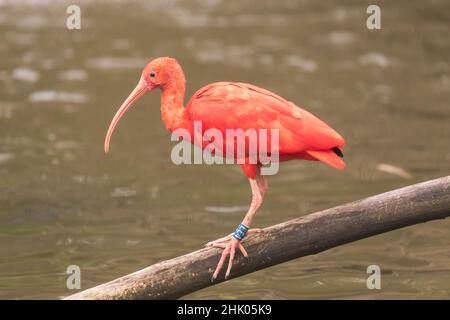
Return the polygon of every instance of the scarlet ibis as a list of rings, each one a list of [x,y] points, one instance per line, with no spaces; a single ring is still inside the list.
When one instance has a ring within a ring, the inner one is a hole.
[[[213,128],[218,129],[226,137],[225,131],[230,128],[255,129],[279,129],[279,162],[297,159],[321,161],[335,168],[343,169],[345,165],[341,148],[345,145],[344,139],[327,124],[310,113],[274,93],[251,84],[232,82],[218,82],[204,86],[191,97],[186,107],[183,106],[185,94],[185,77],[182,68],[174,58],[162,57],[153,60],[146,65],[135,88],[117,111],[108,129],[103,149],[108,152],[112,134],[118,122],[128,109],[140,98],[148,92],[157,88],[161,89],[161,107],[162,119],[168,132],[183,128],[193,133],[193,121],[201,121],[204,131]],[[256,212],[260,206],[268,189],[267,179],[261,173],[262,163],[245,162],[240,165],[250,183],[252,195],[251,205],[243,220],[234,233],[207,244],[207,245],[224,249],[212,277],[215,280],[229,255],[229,259],[225,276],[226,280],[230,274],[237,248],[247,258],[247,253],[241,242],[245,235],[262,231],[258,229],[249,229]]]

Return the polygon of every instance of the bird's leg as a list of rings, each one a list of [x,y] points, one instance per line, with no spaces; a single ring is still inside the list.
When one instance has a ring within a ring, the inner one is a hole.
[[[215,243],[215,247],[223,248],[224,250],[213,275],[212,280],[216,279],[225,262],[228,255],[230,256],[225,276],[225,278],[228,278],[234,261],[236,249],[238,248],[246,258],[248,256],[247,252],[241,243],[241,241],[245,236],[248,231],[257,210],[261,204],[263,198],[262,191],[267,191],[267,183],[264,178],[262,181],[259,176],[255,179],[249,179],[252,192],[252,201],[249,209],[242,222],[238,227],[232,236],[228,239],[228,243]],[[260,186],[261,182],[258,182],[258,179],[266,184],[266,188],[260,191]],[[255,232],[261,231],[259,229]]]
[[[268,188],[268,184],[266,179],[264,176],[264,175],[259,174],[256,179],[258,184],[259,189],[261,194],[262,199],[264,199],[266,192],[267,194]]]
[[[257,175],[256,180],[259,190],[261,197],[261,201],[263,200],[265,195],[268,190],[268,185],[267,181],[263,175]],[[216,247],[223,248],[225,247],[225,243],[232,239],[233,233],[231,233],[226,236],[207,243],[205,246],[208,247]],[[255,229],[250,229],[247,231],[247,235],[251,235],[252,234],[261,232],[261,229],[257,228],[253,228]]]

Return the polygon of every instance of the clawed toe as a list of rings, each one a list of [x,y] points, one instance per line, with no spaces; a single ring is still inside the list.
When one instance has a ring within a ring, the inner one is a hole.
[[[206,245],[205,243],[205,247],[217,247],[219,245],[226,244],[232,237],[231,233],[230,235],[224,237],[207,243]]]
[[[248,254],[241,241],[234,237],[231,234],[227,236],[210,242],[205,245],[207,247],[213,247],[223,249],[223,251],[220,259],[213,274],[211,281],[215,280],[223,267],[228,256],[229,258],[227,269],[225,275],[225,279],[228,279],[232,268],[235,256],[236,250],[237,248],[242,253],[244,257],[248,258]],[[259,233],[263,231],[262,229],[250,229],[247,231],[247,235]]]
[[[206,247],[210,247],[225,248],[226,244],[232,239],[232,234],[230,234],[226,236],[213,241],[211,241],[205,244],[204,246]],[[249,235],[259,233],[263,231],[264,230],[257,228],[253,228],[255,229],[249,229],[247,233],[247,235]]]
[[[248,257],[248,254],[243,245],[236,239],[232,237],[230,241],[226,244],[222,243],[215,244],[214,247],[220,248],[224,249],[220,259],[213,274],[211,281],[214,281],[223,267],[225,263],[227,257],[229,256],[229,260],[227,268],[225,275],[226,280],[230,275],[234,260],[237,247],[241,253],[246,257]]]
[[[255,229],[250,229],[248,230],[247,235],[259,233],[263,232],[263,229],[257,228],[253,228]]]

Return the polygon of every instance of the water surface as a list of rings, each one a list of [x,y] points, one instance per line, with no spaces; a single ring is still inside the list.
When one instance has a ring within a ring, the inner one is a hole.
[[[421,181],[448,175],[450,168],[450,64],[450,7],[448,1],[381,1],[383,30],[371,31],[365,27],[367,2],[361,1],[212,1],[82,1],[82,30],[66,30],[65,1],[0,1],[0,298],[27,298],[54,299],[74,293],[66,288],[66,267],[73,264],[81,266],[83,288],[94,286],[160,261],[195,250],[205,243],[232,231],[242,218],[250,199],[250,186],[237,166],[176,166],[170,162],[171,141],[161,122],[158,93],[148,94],[121,122],[114,135],[110,153],[106,156],[102,149],[105,132],[112,116],[138,80],[142,67],[155,56],[174,56],[183,65],[187,79],[187,96],[207,83],[223,80],[249,82],[272,90],[323,118],[346,138],[346,170],[338,171],[318,163],[294,161],[283,165],[279,174],[269,179],[271,189],[254,222],[257,227],[267,226],[332,206]],[[351,298],[450,298],[450,221],[424,223],[367,239],[260,271],[192,294],[186,298],[248,299]],[[377,263],[383,271],[382,290],[372,292],[366,288],[366,267]]]

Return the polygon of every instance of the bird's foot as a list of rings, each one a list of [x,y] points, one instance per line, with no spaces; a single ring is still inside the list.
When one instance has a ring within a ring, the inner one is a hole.
[[[207,247],[215,247],[224,248],[224,244],[225,244],[234,238],[231,236],[234,234],[230,234],[226,236],[213,241],[209,242],[204,246]],[[247,235],[252,235],[250,234],[258,233],[262,232],[262,229],[256,228],[254,229],[250,229],[247,231]]]
[[[224,249],[221,256],[213,275],[211,281],[214,281],[217,277],[223,266],[228,255],[229,259],[228,265],[225,276],[225,280],[229,277],[234,260],[237,247],[245,257],[249,257],[245,249],[239,240],[235,239],[234,237],[230,237],[228,243],[222,242],[216,243],[211,246]]]

